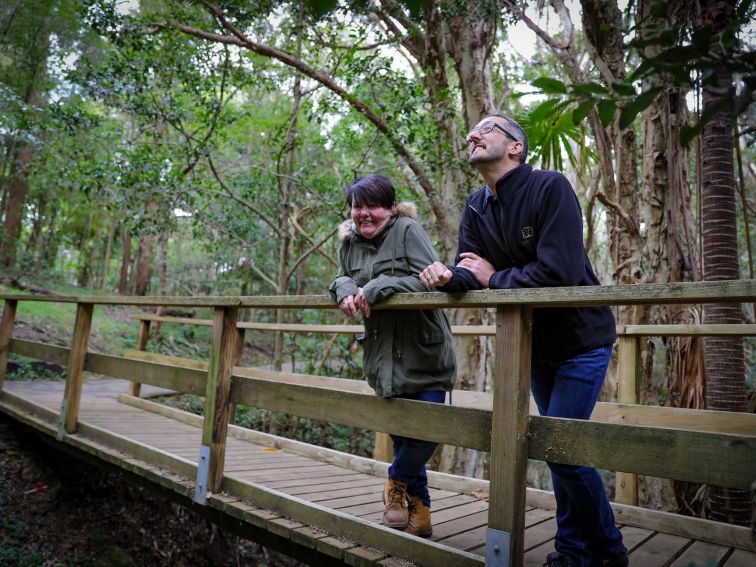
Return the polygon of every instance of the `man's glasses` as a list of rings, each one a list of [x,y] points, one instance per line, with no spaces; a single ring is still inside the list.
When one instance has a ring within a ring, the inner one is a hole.
[[[494,128],[498,129],[509,137],[514,141],[519,141],[516,137],[504,128],[498,124],[491,121],[487,121],[476,127],[472,129],[468,135],[467,134],[466,141],[470,144],[472,141],[471,137],[476,131],[479,134],[487,134],[491,132]]]

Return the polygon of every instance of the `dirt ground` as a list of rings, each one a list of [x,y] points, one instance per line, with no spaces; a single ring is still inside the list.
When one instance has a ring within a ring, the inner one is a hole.
[[[119,473],[102,470],[52,448],[31,432],[0,413],[0,564],[5,567],[68,566],[117,567],[124,566],[204,566],[293,567],[302,564],[250,541],[238,538],[161,495],[131,483]]]

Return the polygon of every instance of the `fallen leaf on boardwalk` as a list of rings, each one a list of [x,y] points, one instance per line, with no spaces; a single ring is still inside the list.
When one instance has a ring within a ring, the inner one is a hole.
[[[475,489],[477,490],[473,490],[471,494],[477,498],[478,499],[484,501],[488,501],[489,499],[489,492],[481,489]]]
[[[272,447],[265,447],[264,446],[263,451],[275,452],[279,451],[279,449]]]

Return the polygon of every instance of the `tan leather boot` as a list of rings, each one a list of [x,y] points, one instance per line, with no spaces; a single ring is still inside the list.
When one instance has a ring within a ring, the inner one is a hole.
[[[403,532],[425,538],[431,537],[432,533],[431,515],[430,508],[423,503],[420,497],[410,495],[409,512],[409,519],[407,527]]]
[[[409,498],[406,491],[407,484],[390,479],[384,484],[383,499],[385,506],[383,517],[383,524],[388,527],[396,529],[403,529],[407,527],[409,519],[408,504],[409,506]]]

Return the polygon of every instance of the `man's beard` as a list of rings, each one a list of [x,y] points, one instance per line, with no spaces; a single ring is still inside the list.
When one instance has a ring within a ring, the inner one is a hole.
[[[480,163],[486,163],[496,161],[504,157],[503,147],[499,152],[491,151],[491,147],[486,147],[472,152],[468,158],[468,164],[473,165]]]

